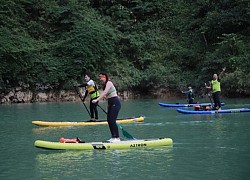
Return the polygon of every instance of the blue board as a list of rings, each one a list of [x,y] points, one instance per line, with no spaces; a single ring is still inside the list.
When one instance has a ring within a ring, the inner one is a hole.
[[[246,112],[250,112],[250,108],[241,108],[233,109],[217,110],[206,110],[208,111],[202,110],[191,110],[178,108],[176,109],[179,113],[188,114],[210,114],[225,113],[237,113]]]
[[[202,106],[211,106],[211,103],[205,103],[191,104],[180,104],[178,103],[174,104],[170,104],[159,102],[161,103],[157,103],[161,106],[166,107],[187,107]],[[226,104],[223,102],[220,104],[223,106]]]

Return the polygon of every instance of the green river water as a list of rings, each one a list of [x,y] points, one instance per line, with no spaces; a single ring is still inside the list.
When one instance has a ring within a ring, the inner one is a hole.
[[[89,119],[88,114],[81,102],[53,103],[27,104],[0,105],[0,143],[1,147],[0,152],[0,180],[6,180],[11,179],[15,180],[44,179],[66,180],[70,179],[74,180],[97,179],[155,179],[184,180],[195,179],[204,180],[209,179],[213,180],[217,179],[224,180],[243,180],[250,179],[250,113],[239,113],[204,115],[180,114],[173,108],[162,107],[158,105],[159,102],[176,103],[176,102],[185,103],[185,100],[178,100],[174,99],[170,100],[142,99],[144,100],[134,100],[122,101],[122,108],[118,117],[145,116],[144,122],[137,124],[122,124],[123,128],[136,138],[149,138],[168,137],[172,138],[174,142],[173,147],[165,147],[119,150],[97,150],[75,151],[47,150],[34,147],[34,141],[38,139],[52,141],[58,141],[60,137],[73,138],[78,137],[86,141],[102,141],[110,138],[110,133],[107,125],[74,127],[39,127],[32,124],[31,120],[60,121],[85,121]],[[250,99],[222,99],[226,104],[223,109],[231,108],[250,107]],[[99,108],[100,118],[105,118],[105,114]],[[105,102],[99,104],[104,108]],[[201,102],[209,102],[206,98]],[[121,131],[120,136],[123,138]]]

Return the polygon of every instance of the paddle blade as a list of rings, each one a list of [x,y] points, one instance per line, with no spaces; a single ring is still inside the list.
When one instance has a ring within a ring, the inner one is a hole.
[[[133,136],[123,129],[122,128],[122,132],[125,137],[129,139],[135,139]]]
[[[125,130],[123,128],[120,124],[116,123],[119,128],[121,129],[124,136],[129,139],[136,139],[134,137]]]

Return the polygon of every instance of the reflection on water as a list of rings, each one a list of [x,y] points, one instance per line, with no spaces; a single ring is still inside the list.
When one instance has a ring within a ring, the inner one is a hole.
[[[80,152],[76,151],[58,152],[52,152],[52,153],[48,151],[48,152],[41,153],[36,155],[36,169],[40,174],[40,176],[47,177],[53,174],[54,178],[56,176],[61,176],[61,173],[66,175],[67,176],[74,175],[72,174],[80,175],[84,172],[86,172],[86,168],[80,168],[75,165],[80,164],[84,164],[89,161],[93,161],[93,151],[88,151]]]
[[[54,151],[42,150],[43,152],[39,151],[39,152],[36,156],[36,163],[35,167],[40,177],[46,177],[52,174],[54,178],[62,176],[62,172],[64,174],[64,178],[76,178],[81,179],[97,177],[108,179],[115,179],[123,177],[133,177],[142,178],[146,174],[139,174],[142,170],[146,170],[150,172],[150,169],[155,169],[157,166],[157,172],[168,172],[168,168],[172,166],[171,164],[173,161],[173,151],[172,147],[162,147],[158,148],[149,148],[135,149],[113,150],[97,150],[75,151]],[[147,175],[148,178],[152,178],[157,177],[157,173],[152,172]],[[149,166],[145,169],[145,165]]]
[[[58,130],[62,132],[66,132],[71,130],[72,129],[74,128],[72,127],[36,127],[38,128],[33,128],[32,130],[35,135],[53,133],[53,131],[58,131]]]
[[[201,121],[205,120],[209,120],[207,121],[212,120],[219,119],[224,115],[222,114],[216,113],[218,114],[178,114],[177,118],[178,117],[179,117],[183,119],[185,119],[185,117],[191,118],[189,117],[191,117],[196,120],[203,120]]]

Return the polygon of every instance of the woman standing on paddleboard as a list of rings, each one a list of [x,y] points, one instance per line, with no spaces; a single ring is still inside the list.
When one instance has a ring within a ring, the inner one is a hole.
[[[105,72],[101,72],[99,75],[100,80],[104,83],[103,91],[100,96],[96,99],[91,102],[95,103],[98,102],[98,101],[106,96],[107,101],[108,99],[108,104],[107,119],[111,134],[111,139],[107,141],[112,142],[118,142],[120,141],[119,134],[118,126],[117,126],[116,122],[118,115],[119,112],[121,108],[121,104],[119,99],[117,93],[116,89],[114,85],[109,78],[107,73]]]

